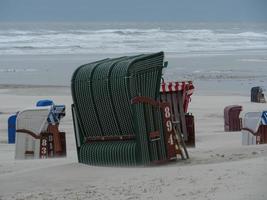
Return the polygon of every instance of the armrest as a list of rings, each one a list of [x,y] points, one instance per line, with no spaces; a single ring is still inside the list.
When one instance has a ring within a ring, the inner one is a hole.
[[[36,139],[40,139],[41,138],[40,135],[38,135],[35,133],[29,130],[25,129],[17,129],[16,132],[19,133],[25,133],[32,136],[32,137]]]
[[[258,132],[254,133],[256,132],[252,132],[254,131],[248,128],[243,128],[240,130],[244,130],[249,132],[255,136],[259,135],[256,133]]]

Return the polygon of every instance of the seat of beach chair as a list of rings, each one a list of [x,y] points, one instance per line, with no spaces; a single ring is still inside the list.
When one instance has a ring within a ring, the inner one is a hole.
[[[107,59],[81,66],[74,72],[71,85],[73,101],[74,102],[72,107],[78,155],[79,162],[88,164],[99,165],[134,165],[141,164],[146,165],[155,162],[167,160],[165,140],[163,132],[162,117],[159,107],[150,105],[141,101],[133,103],[132,99],[136,97],[145,97],[155,101],[159,96],[159,90],[163,64],[163,52],[152,54],[148,54],[111,59]]]

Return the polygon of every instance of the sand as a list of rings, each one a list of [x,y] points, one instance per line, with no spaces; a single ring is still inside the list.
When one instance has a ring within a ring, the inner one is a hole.
[[[203,95],[199,92],[193,96],[189,109],[196,117],[196,148],[189,148],[190,159],[186,161],[181,160],[164,165],[149,167],[106,167],[90,166],[78,163],[70,107],[72,101],[69,87],[38,87],[1,85],[0,91],[0,199],[76,199],[129,199],[148,199],[215,200],[222,200],[226,199],[237,200],[267,200],[266,188],[267,182],[267,145],[241,146],[241,132],[223,132],[223,108],[228,105],[235,104],[243,105],[244,110],[258,110],[266,108],[266,104],[251,103],[249,96],[231,95]],[[66,132],[67,144],[67,158],[38,160],[14,160],[14,153],[15,146],[7,143],[7,118],[13,113],[24,108],[34,106],[38,99],[53,99],[55,103],[67,105],[67,115],[62,121],[60,129]]]
[[[211,95],[224,93],[226,96],[231,91],[232,94],[239,94],[246,95],[252,86],[265,86],[267,89],[267,50],[256,51],[247,51],[241,50],[239,51],[215,53],[198,52],[187,54],[165,53],[165,58],[168,63],[168,67],[164,69],[164,78],[166,81],[185,80],[193,80],[197,87],[196,94],[209,94]],[[40,55],[0,55],[0,86],[4,84],[43,85],[53,85],[70,86],[71,78],[74,71],[78,66],[106,58],[114,58],[126,55],[124,54],[64,54],[60,55],[56,54]]]

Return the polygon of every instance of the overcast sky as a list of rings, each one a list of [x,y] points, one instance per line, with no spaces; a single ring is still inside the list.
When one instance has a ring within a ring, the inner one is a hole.
[[[267,0],[0,0],[0,21],[186,21],[194,22],[199,21],[244,21],[256,21],[267,22]]]

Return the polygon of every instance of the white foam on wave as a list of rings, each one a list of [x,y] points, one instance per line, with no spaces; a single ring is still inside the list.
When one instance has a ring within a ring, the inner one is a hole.
[[[244,32],[237,34],[238,36],[249,37],[260,37],[267,38],[267,36],[266,32],[264,33],[250,32]]]
[[[229,74],[233,73],[233,70],[210,70],[212,71],[207,71],[207,73],[212,74]],[[225,68],[223,67],[217,67],[220,68]]]
[[[152,52],[162,50],[166,52],[175,53],[206,52],[214,52],[240,50],[267,50],[267,32],[234,32],[231,30],[218,31],[206,29],[168,29],[164,30],[159,28],[154,29],[108,29],[92,30],[88,29],[66,30],[34,30],[28,31],[12,30],[0,31],[0,54],[45,54],[50,53],[54,54],[69,53],[133,53]]]
[[[240,59],[240,61],[247,62],[267,62],[267,58],[258,59],[254,59],[250,58],[252,59]]]
[[[38,71],[37,69],[29,68],[21,68],[23,69],[19,68],[1,68],[0,71],[0,73],[12,73],[27,72],[34,72]]]

